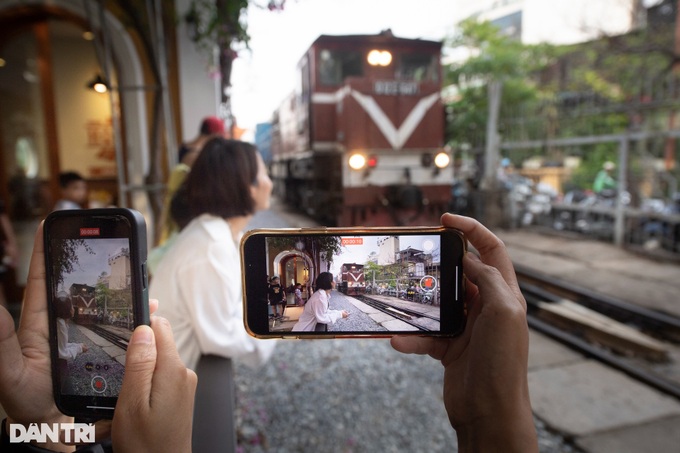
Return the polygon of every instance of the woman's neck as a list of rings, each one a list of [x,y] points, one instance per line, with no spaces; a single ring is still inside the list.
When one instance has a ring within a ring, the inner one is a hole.
[[[226,219],[230,227],[234,241],[239,241],[241,234],[248,224],[252,217],[252,215],[243,216],[231,217]]]

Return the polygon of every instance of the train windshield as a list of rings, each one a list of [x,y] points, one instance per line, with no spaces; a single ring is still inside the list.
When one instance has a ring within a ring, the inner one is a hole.
[[[347,77],[363,75],[363,66],[362,53],[355,51],[340,51],[324,49],[320,52],[319,72],[320,82],[323,85],[341,85]]]
[[[400,80],[411,80],[421,82],[429,81],[434,82],[438,82],[438,61],[436,56],[430,54],[416,53],[409,53],[401,56],[400,63],[396,76]]]

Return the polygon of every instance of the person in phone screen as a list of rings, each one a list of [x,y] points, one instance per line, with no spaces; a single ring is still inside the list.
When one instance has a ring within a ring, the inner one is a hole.
[[[302,286],[300,283],[296,283],[294,288],[295,304],[299,306],[303,306],[304,302],[302,296]]]
[[[293,326],[292,331],[327,331],[328,324],[332,324],[340,319],[347,318],[350,314],[345,310],[333,310],[329,309],[329,303],[331,291],[335,288],[335,282],[330,272],[321,272],[316,280],[317,291],[309,298],[301,315],[297,323]]]
[[[285,297],[285,292],[283,287],[280,283],[279,277],[275,276],[271,278],[268,289],[268,299],[273,311],[274,318],[278,319],[282,318],[285,310],[285,305],[286,301]]]
[[[80,354],[88,351],[87,345],[83,343],[75,343],[69,342],[69,321],[73,318],[75,311],[68,294],[64,291],[60,291],[57,295],[56,301],[57,331],[59,363],[59,367],[61,378],[61,385],[62,393],[67,394],[73,394],[73,389],[70,377],[68,361],[73,360]]]

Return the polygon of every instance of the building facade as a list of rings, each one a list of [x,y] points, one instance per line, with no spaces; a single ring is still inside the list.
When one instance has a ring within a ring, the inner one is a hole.
[[[196,136],[202,117],[220,113],[219,78],[210,72],[209,57],[198,51],[191,38],[191,26],[184,18],[192,0],[162,1],[162,11],[152,10],[158,2],[135,0],[108,2],[73,0],[3,0],[0,4],[0,124],[0,197],[5,203],[21,249],[19,268],[5,282],[10,299],[19,299],[27,274],[34,233],[39,223],[50,211],[60,196],[58,177],[61,172],[76,171],[86,179],[89,189],[89,207],[126,206],[139,210],[146,218],[152,246],[166,177],[177,158],[177,144]],[[146,14],[150,5],[153,15]]]

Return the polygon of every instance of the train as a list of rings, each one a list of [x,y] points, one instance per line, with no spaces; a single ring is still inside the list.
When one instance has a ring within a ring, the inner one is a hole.
[[[376,35],[319,36],[301,58],[297,67],[297,86],[272,115],[270,171],[277,197],[328,226],[390,226],[436,224],[450,203],[453,179],[452,153],[444,144],[445,114],[441,98],[442,74],[440,59],[442,42],[401,38],[386,30]]]
[[[363,269],[365,265],[354,263],[343,263],[341,270],[340,283],[337,288],[343,293],[347,295],[364,295],[366,291],[364,272]]]
[[[74,310],[74,321],[79,324],[89,324],[96,323],[99,315],[96,299],[96,287],[84,284],[77,284],[75,283],[70,286],[68,293],[59,293],[58,297],[69,297]]]

